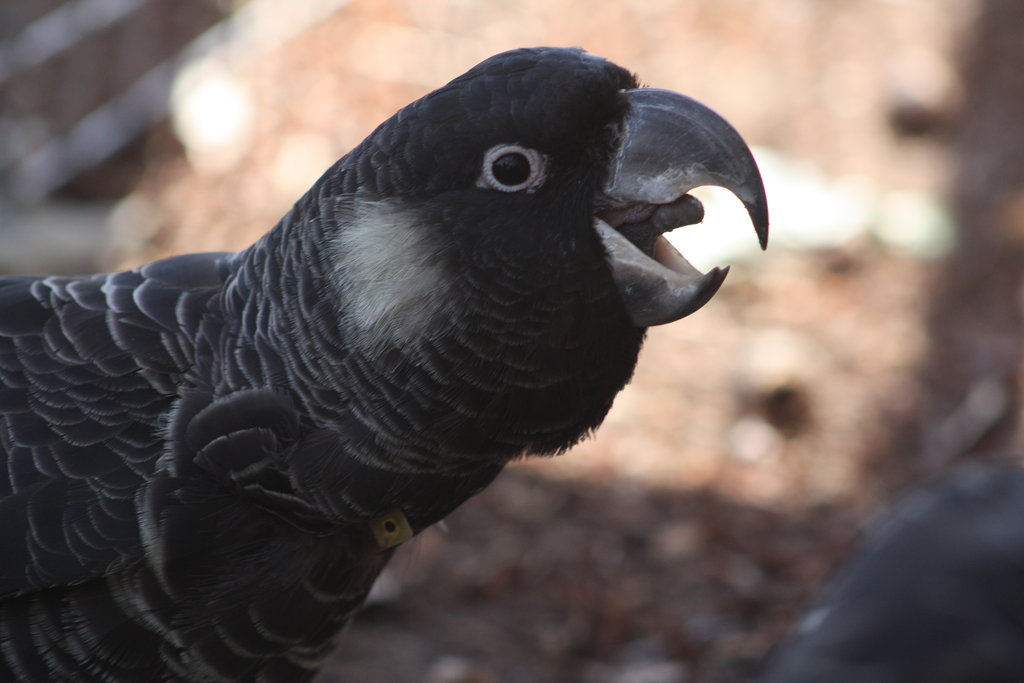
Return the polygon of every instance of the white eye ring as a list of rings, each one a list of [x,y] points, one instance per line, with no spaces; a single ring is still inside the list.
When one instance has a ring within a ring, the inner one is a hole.
[[[516,144],[498,144],[485,153],[482,165],[481,174],[476,183],[477,187],[505,192],[525,192],[532,193],[542,185],[546,179],[546,157],[539,151]],[[517,157],[525,160],[528,165],[526,169],[496,169],[494,165],[505,157]],[[520,181],[521,170],[527,171],[525,177]],[[514,178],[499,177],[512,172]],[[508,182],[513,179],[517,182]]]

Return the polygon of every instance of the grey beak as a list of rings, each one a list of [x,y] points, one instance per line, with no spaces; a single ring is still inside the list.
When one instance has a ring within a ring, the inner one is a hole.
[[[762,248],[768,246],[768,205],[761,177],[749,148],[728,121],[696,100],[671,91],[656,89],[638,89],[624,92],[629,105],[610,175],[603,189],[603,201],[613,207],[649,207],[646,217],[653,220],[673,213],[673,207],[692,188],[707,185],[722,186],[736,195],[747,209]],[[663,324],[688,315],[710,300],[725,276],[718,268],[702,276],[660,236],[651,252],[646,254],[615,231],[618,227],[596,217],[598,234],[604,242],[613,276],[634,323],[640,326]]]
[[[767,201],[760,174],[750,150],[737,131],[721,116],[696,100],[681,94],[661,89],[637,89],[625,92],[630,106],[616,160],[605,193],[609,198],[631,203],[669,204],[693,188],[705,185],[720,186],[731,191],[742,201],[750,216],[762,248],[766,248],[768,239],[768,218]]]

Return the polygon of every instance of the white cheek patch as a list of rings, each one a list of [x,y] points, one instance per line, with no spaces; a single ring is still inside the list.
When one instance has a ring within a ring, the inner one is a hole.
[[[451,277],[444,264],[443,254],[447,241],[435,231],[423,228],[410,213],[379,203],[363,203],[357,209],[354,222],[340,230],[335,242],[336,272],[346,323],[355,329],[364,344],[408,342],[429,334],[449,317],[444,313],[452,308]]]

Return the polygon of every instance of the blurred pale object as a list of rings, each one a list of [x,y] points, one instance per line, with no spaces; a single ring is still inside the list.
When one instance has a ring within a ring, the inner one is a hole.
[[[952,248],[955,237],[952,219],[946,210],[932,197],[921,193],[906,191],[892,191],[883,196],[878,207],[878,218],[874,226],[874,234],[886,244],[920,258],[934,258],[942,256]]]
[[[188,160],[199,172],[222,173],[234,167],[245,154],[252,140],[253,124],[253,106],[252,99],[243,81],[232,75],[232,70],[218,60],[210,58],[196,61],[184,68],[175,80],[171,97],[172,122],[175,131],[184,146]]]
[[[926,194],[907,190],[885,190],[870,178],[855,176],[833,179],[812,165],[764,148],[755,148],[754,153],[764,181],[771,215],[772,247],[776,249],[807,250],[839,248],[860,236],[869,235],[887,247],[918,258],[935,258],[947,252],[952,242],[952,229],[948,215],[941,205]],[[746,243],[746,211],[731,194],[713,186],[692,191],[705,205],[705,218],[702,224],[673,232],[668,237],[700,269],[754,256],[758,251]]]

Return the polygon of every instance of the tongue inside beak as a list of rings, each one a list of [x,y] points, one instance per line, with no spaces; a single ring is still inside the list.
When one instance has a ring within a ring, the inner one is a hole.
[[[630,107],[625,119],[621,139],[601,200],[602,208],[594,217],[594,228],[603,244],[614,281],[632,322],[640,328],[668,323],[694,313],[716,294],[729,268],[715,268],[703,275],[664,239],[663,233],[702,220],[704,208],[686,192],[700,185],[717,185],[733,191],[746,207],[762,247],[767,246],[768,228],[767,204],[763,185],[752,154],[737,132],[718,114],[688,97],[665,90],[639,89],[624,92]]]
[[[595,217],[594,226],[605,247],[613,278],[633,323],[641,327],[660,325],[680,319],[693,313],[709,301],[719,289],[728,272],[729,268],[715,268],[704,275],[691,264],[660,233],[653,237],[653,244],[647,253],[631,241],[621,232],[599,217]]]

